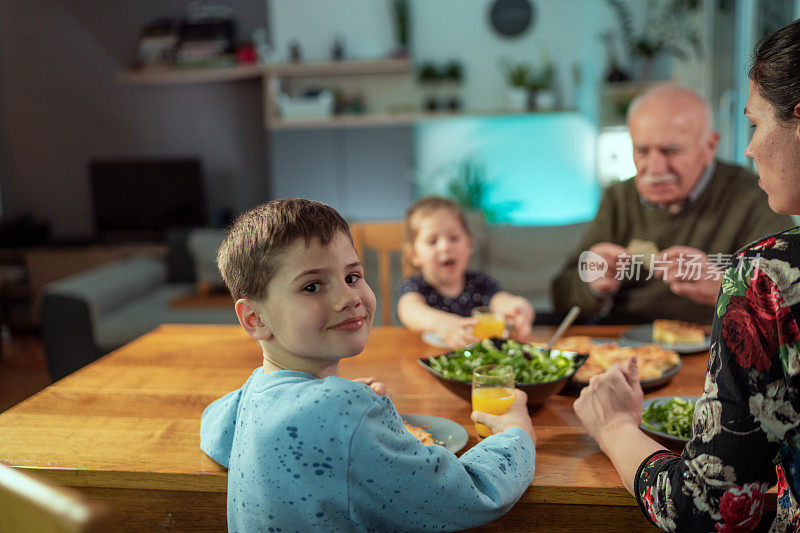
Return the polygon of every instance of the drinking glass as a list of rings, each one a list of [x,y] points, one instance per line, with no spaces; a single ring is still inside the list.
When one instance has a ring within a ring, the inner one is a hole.
[[[505,329],[505,323],[503,317],[495,313],[488,307],[477,307],[472,310],[471,316],[478,321],[473,327],[473,336],[480,339],[499,337],[504,337],[506,332]]]
[[[495,415],[500,415],[506,413],[513,402],[515,396],[513,370],[510,366],[492,364],[476,367],[473,372],[472,391],[472,409]],[[485,424],[475,423],[476,433],[482,438],[494,434]]]

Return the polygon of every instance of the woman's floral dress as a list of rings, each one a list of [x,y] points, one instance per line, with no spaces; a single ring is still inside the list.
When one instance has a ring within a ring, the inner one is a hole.
[[[645,514],[660,528],[670,531],[705,531],[716,532],[750,531],[761,522],[765,491],[778,483],[778,513],[770,531],[800,531],[800,513],[798,509],[800,482],[800,318],[800,231],[798,227],[749,246],[739,253],[724,276],[714,319],[707,373],[703,393],[696,406],[693,424],[693,437],[680,455],[665,451],[654,453],[640,465],[636,478],[636,497]]]

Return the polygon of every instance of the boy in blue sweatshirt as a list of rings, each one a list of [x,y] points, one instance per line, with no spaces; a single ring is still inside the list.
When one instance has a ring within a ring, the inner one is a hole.
[[[487,424],[495,433],[458,458],[440,445],[423,445],[407,432],[383,385],[370,379],[357,382],[339,377],[339,360],[362,353],[373,321],[376,299],[363,277],[363,267],[356,254],[346,221],[331,206],[303,199],[279,199],[254,208],[237,219],[219,250],[218,265],[235,301],[235,310],[243,329],[261,345],[263,361],[241,388],[208,405],[201,420],[201,449],[228,470],[228,525],[230,531],[410,531],[463,529],[490,522],[509,510],[533,480],[535,437],[522,390],[506,415],[496,416],[475,412],[472,419]]]

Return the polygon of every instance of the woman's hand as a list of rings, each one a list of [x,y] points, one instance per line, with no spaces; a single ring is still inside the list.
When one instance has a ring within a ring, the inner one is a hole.
[[[623,367],[616,363],[604,373],[591,378],[588,386],[584,388],[572,407],[587,432],[607,454],[607,444],[612,441],[614,433],[623,426],[631,426],[638,427],[641,422],[641,415],[643,400],[643,394],[638,377],[637,357],[632,357]]]
[[[383,382],[376,381],[374,377],[368,377],[366,378],[354,378],[352,381],[363,383],[367,385],[377,394],[381,396],[391,397],[386,386]]]
[[[472,411],[471,418],[474,422],[486,425],[494,433],[498,433],[510,428],[515,427],[523,429],[530,437],[535,447],[537,440],[527,406],[527,396],[525,392],[519,389],[515,389],[515,398],[509,410],[504,415],[494,415],[479,411]]]

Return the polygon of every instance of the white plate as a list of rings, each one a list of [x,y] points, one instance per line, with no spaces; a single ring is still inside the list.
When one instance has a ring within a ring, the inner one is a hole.
[[[666,349],[672,350],[680,354],[686,354],[702,352],[708,350],[710,345],[710,339],[707,334],[703,343],[685,344],[668,344],[661,342],[654,342],[652,339],[652,325],[646,324],[631,328],[623,332],[620,336],[631,340],[653,344],[656,344]]]
[[[654,430],[648,428],[641,424],[640,429],[649,434],[659,437],[663,440],[678,444],[684,444],[688,443],[689,439],[671,435],[658,429]],[[649,407],[653,402],[660,401],[666,401],[671,399],[676,396],[660,396],[645,399],[643,403],[643,409]],[[696,402],[699,398],[696,396],[677,396],[679,398]]]
[[[421,414],[400,414],[401,418],[409,424],[418,427],[423,426],[425,430],[431,434],[433,438],[444,443],[444,446],[450,451],[455,453],[462,449],[466,444],[468,440],[468,434],[465,428],[459,424],[451,420],[445,418]]]
[[[426,343],[432,346],[440,348],[449,348],[449,345],[445,343],[444,339],[438,334],[434,332],[424,332],[422,335],[422,340]]]

